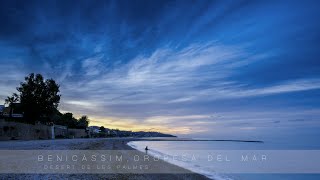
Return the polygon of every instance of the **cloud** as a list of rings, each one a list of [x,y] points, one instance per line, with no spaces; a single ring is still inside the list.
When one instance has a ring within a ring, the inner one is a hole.
[[[26,69],[22,68],[24,67],[24,63],[19,59],[2,59],[2,62],[0,66],[0,103],[3,104],[6,97],[11,95],[12,93],[16,91],[16,88],[19,84],[21,79],[24,79],[25,74],[27,73]]]
[[[222,86],[215,88],[210,89],[206,89],[200,92],[198,97],[206,97],[213,100],[216,99],[225,99],[242,98],[260,96],[265,96],[284,93],[288,93],[302,91],[306,91],[311,90],[320,89],[320,79],[297,79],[299,80],[294,80],[282,82],[280,82],[276,85],[259,88],[244,88],[245,84],[242,85],[241,83],[237,85],[237,84],[229,86]],[[212,94],[216,94],[213,97]]]
[[[175,103],[180,103],[223,99],[242,98],[256,96],[263,96],[276,94],[309,90],[320,88],[320,81],[317,79],[300,79],[283,82],[279,82],[275,85],[271,85],[258,88],[252,88],[245,83],[228,80],[233,77],[233,73],[238,69],[251,63],[273,56],[271,53],[257,54],[252,55],[240,46],[226,46],[214,43],[201,44],[194,44],[180,50],[165,48],[158,49],[150,55],[139,55],[124,65],[115,68],[109,71],[100,71],[102,56],[97,56],[83,60],[82,65],[85,72],[80,82],[72,82],[65,87],[65,91],[76,93],[100,104],[112,105],[121,104],[137,104],[158,103],[162,104]],[[96,78],[90,78],[94,74]]]
[[[157,50],[149,56],[143,55],[139,55],[128,63],[112,70],[106,73],[99,71],[99,61],[102,57],[91,58],[87,59],[82,62],[82,67],[86,70],[82,82],[71,82],[71,88],[80,93],[94,92],[91,98],[96,97],[101,100],[113,100],[109,103],[119,103],[123,102],[130,103],[165,102],[173,101],[174,102],[185,101],[190,98],[185,96],[193,94],[200,89],[197,86],[208,83],[211,81],[220,80],[215,82],[216,86],[220,84],[229,84],[221,79],[227,76],[229,70],[225,69],[219,69],[219,65],[226,64],[236,58],[243,57],[245,53],[236,48],[212,44],[206,45],[193,45],[178,51],[167,48]],[[91,80],[89,76],[100,74],[97,78]]]
[[[249,96],[268,95],[282,93],[287,93],[291,92],[304,91],[316,89],[320,89],[320,79],[301,79],[303,80],[298,79],[298,80],[283,82],[281,84],[273,86],[263,88],[246,90],[244,91],[239,91],[236,96],[241,96],[239,97],[245,96],[243,97]]]
[[[65,101],[66,104],[75,105],[84,106],[88,107],[89,106],[93,106],[94,104],[89,102],[83,101],[77,101],[74,100],[70,101]]]
[[[103,54],[98,54],[98,55],[88,58],[82,61],[82,67],[85,73],[85,75],[90,76],[99,75],[103,66],[103,64],[102,60],[104,56]]]

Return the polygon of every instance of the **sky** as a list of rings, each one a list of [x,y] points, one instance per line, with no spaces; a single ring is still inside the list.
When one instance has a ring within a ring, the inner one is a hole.
[[[75,116],[88,115],[91,120],[90,125],[94,125],[131,130],[160,131],[186,137],[242,138],[257,139],[272,137],[312,137],[315,141],[319,137],[320,93],[320,22],[320,1],[227,1],[193,1],[189,0],[177,1],[153,1],[131,0],[106,1],[102,0],[84,1],[9,1],[2,0],[0,9],[0,104],[4,104],[4,99],[13,92],[26,75],[33,73],[41,73],[46,78],[53,78],[59,84],[62,96],[59,108],[60,112],[72,112]]]

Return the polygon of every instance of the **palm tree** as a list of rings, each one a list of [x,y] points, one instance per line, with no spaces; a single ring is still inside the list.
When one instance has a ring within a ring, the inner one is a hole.
[[[19,99],[18,95],[15,93],[10,97],[8,96],[5,100],[5,104],[8,104],[10,109],[10,113],[9,117],[12,118],[13,110],[13,103],[16,103]]]

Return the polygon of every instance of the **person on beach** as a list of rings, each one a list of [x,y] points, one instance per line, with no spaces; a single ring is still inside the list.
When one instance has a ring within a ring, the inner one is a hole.
[[[148,146],[147,145],[145,149],[146,153],[147,153],[149,149],[148,150]]]

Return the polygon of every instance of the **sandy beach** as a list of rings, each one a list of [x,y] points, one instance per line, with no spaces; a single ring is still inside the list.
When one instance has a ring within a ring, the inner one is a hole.
[[[133,158],[129,155],[133,153],[143,157],[144,153],[137,151],[126,144],[130,141],[139,140],[141,139],[129,138],[108,138],[106,139],[71,139],[49,140],[18,141],[4,141],[0,142],[0,150],[116,150],[122,154],[124,159],[128,159]],[[136,173],[120,173],[112,174],[108,173],[90,174],[85,173],[67,174],[0,174],[0,179],[138,179],[185,179],[209,179],[202,175],[194,173],[190,171],[168,163],[162,160],[158,160],[160,161],[149,163],[150,167],[161,172],[177,172],[175,173],[166,174],[148,173],[150,171]]]

